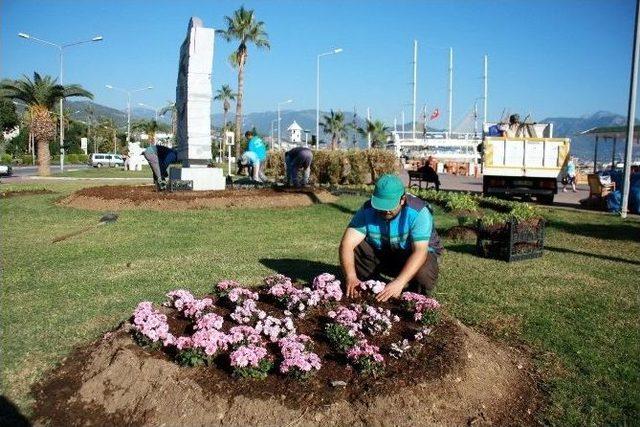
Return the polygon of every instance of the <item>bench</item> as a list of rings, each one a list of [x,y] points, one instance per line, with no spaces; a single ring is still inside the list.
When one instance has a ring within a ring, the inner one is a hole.
[[[409,187],[417,185],[414,183],[417,183],[418,188],[422,190],[422,185],[423,181],[425,184],[425,188],[429,188],[429,184],[432,183],[435,188],[435,182],[433,181],[427,180],[424,175],[423,172],[417,171],[408,171],[409,177]]]
[[[601,184],[600,178],[598,174],[588,174],[587,178],[590,189],[589,197],[594,197],[605,198],[609,194],[615,190],[615,182],[611,182],[610,184]]]

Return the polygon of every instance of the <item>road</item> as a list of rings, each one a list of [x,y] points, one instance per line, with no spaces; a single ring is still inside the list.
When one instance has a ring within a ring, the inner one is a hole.
[[[13,176],[22,177],[37,176],[37,166],[13,166]],[[79,165],[65,165],[64,171],[70,171],[84,169],[86,169],[90,166],[81,164]],[[60,172],[60,168],[59,164],[55,165],[51,165],[50,168],[52,174]]]

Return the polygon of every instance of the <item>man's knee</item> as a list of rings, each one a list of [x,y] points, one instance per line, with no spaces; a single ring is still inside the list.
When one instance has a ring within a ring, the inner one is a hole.
[[[354,249],[354,256],[356,272],[357,275],[360,280],[369,280],[373,275],[380,261],[376,255],[372,246],[367,241],[363,241]]]
[[[439,269],[436,255],[430,253],[425,263],[418,271],[414,277],[410,282],[409,290],[426,295],[431,295],[435,288],[437,283],[439,273]]]

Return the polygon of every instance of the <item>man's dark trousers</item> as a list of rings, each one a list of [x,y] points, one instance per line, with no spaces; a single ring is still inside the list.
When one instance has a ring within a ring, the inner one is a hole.
[[[412,249],[406,250],[378,250],[373,247],[364,239],[354,250],[356,273],[359,280],[381,279],[381,274],[396,278],[406,263],[407,260],[412,253]],[[431,294],[437,283],[439,269],[436,253],[429,252],[426,262],[418,271],[414,277],[409,283],[407,290],[427,295]]]

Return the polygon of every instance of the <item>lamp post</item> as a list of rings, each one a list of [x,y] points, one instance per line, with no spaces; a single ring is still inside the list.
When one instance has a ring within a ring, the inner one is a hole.
[[[273,149],[274,143],[273,145],[274,139],[274,127],[275,123],[279,120],[275,119],[271,121],[271,140],[270,149]]]
[[[277,120],[278,130],[278,148],[281,148],[281,119],[280,106],[286,104],[294,102],[292,101],[294,100],[290,99],[289,100],[281,102],[277,104],[277,112],[278,116]]]
[[[139,106],[145,107],[153,110],[154,112],[154,119],[157,123],[158,119],[159,111],[161,108],[157,108],[143,103],[138,103]]]
[[[344,50],[341,48],[336,48],[334,50],[317,55],[317,64],[316,99],[316,149],[318,149],[319,143],[319,111],[320,81],[320,57],[335,54],[342,52]]]
[[[64,49],[70,47],[86,43],[102,41],[103,37],[99,35],[90,39],[64,44],[58,44],[38,38],[26,33],[19,33],[18,36],[25,39],[30,40],[52,46],[58,49],[60,58],[60,73],[59,75],[60,85],[63,85],[63,63]],[[62,173],[64,170],[64,137],[63,114],[63,97],[61,97],[59,101],[59,105],[60,121],[59,125],[60,129],[59,133],[60,139],[60,168]]]
[[[128,90],[120,88],[108,84],[104,85],[109,89],[116,90],[127,94],[127,145],[130,141],[131,126],[131,97],[133,93],[142,91],[147,90],[153,89],[153,86],[150,86],[143,88],[132,90]]]

